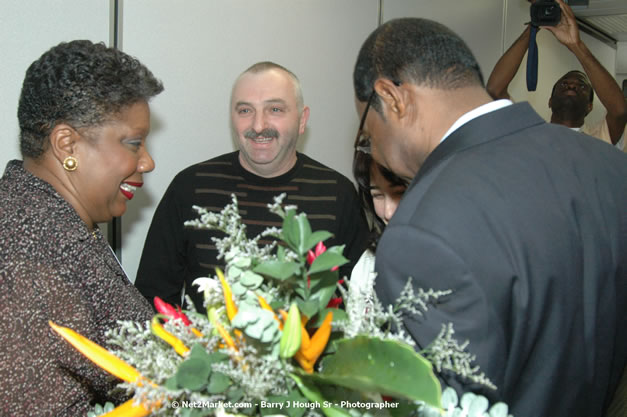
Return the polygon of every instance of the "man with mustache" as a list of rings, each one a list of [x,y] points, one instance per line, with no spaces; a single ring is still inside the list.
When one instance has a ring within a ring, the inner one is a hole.
[[[563,125],[598,138],[606,142],[616,145],[622,137],[627,119],[627,102],[618,84],[605,68],[597,60],[580,38],[579,31],[572,9],[561,0],[557,0],[562,12],[562,18],[557,26],[545,26],[541,28],[548,30],[577,57],[584,71],[570,71],[560,78],[554,86],[548,104],[552,111],[551,122]],[[508,87],[518,70],[529,45],[530,27],[528,25],[521,35],[504,54],[495,66],[488,80],[486,88],[494,99],[509,98]],[[585,124],[584,120],[593,108],[594,91],[607,111],[606,117],[596,124]]]
[[[328,230],[334,235],[324,243],[328,246],[346,244],[344,254],[351,262],[339,269],[341,276],[347,275],[365,248],[368,229],[354,186],[345,176],[295,150],[298,139],[305,130],[310,110],[304,103],[299,80],[290,70],[271,62],[260,62],[250,67],[237,78],[232,89],[230,108],[232,126],[237,136],[239,149],[187,168],[176,176],[163,197],[155,213],[148,233],[135,284],[142,294],[151,301],[155,295],[172,304],[181,304],[182,289],[191,297],[198,311],[204,311],[202,295],[191,284],[198,277],[214,276],[214,267],[224,268],[224,259],[217,260],[218,252],[211,238],[224,236],[218,232],[185,228],[183,222],[198,217],[192,206],[197,205],[218,212],[231,202],[231,194],[237,196],[243,222],[247,228],[248,237],[253,238],[270,226],[281,227],[281,219],[268,211],[267,206],[278,194],[287,193],[284,204],[297,205],[298,211],[307,213],[313,230]]]

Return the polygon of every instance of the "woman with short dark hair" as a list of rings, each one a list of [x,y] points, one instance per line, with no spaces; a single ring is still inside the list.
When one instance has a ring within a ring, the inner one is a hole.
[[[27,69],[19,102],[20,147],[23,159],[10,161],[0,181],[0,312],[0,379],[1,415],[41,415],[72,416],[85,415],[92,402],[104,402],[111,399],[109,392],[116,384],[108,375],[86,359],[50,329],[49,321],[71,328],[99,344],[104,344],[106,331],[115,327],[117,320],[145,321],[151,318],[153,310],[128,279],[97,225],[123,214],[129,201],[143,182],[143,174],[154,170],[154,162],[144,145],[150,126],[149,100],[163,90],[162,85],[141,62],[120,51],[87,40],[59,44],[45,53]]]

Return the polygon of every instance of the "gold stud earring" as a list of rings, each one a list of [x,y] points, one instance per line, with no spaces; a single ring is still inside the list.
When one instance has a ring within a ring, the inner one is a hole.
[[[76,158],[72,156],[69,156],[64,159],[63,164],[63,168],[67,171],[74,171],[76,170],[78,166],[78,162]]]

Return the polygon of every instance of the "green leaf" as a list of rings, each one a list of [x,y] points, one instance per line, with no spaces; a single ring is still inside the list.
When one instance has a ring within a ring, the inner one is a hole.
[[[244,295],[248,290],[248,288],[243,285],[238,281],[231,283],[231,288],[232,292],[236,297],[240,297]]]
[[[431,364],[424,358],[415,352],[410,346],[400,342],[389,340],[383,340],[362,336],[356,338],[339,340],[336,345],[337,350],[335,354],[327,356],[323,359],[320,373],[306,376],[320,383],[335,384],[366,392],[376,392],[398,398],[424,402],[435,407],[440,407],[441,391],[440,383],[433,373]]]
[[[237,314],[233,318],[231,322],[232,326],[239,329],[243,329],[258,322],[260,318],[257,311],[262,310],[245,304],[240,305]]]
[[[462,396],[460,400],[460,408],[467,411],[469,410],[472,404],[476,397],[476,394],[475,394],[471,392],[465,392]]]
[[[446,387],[442,393],[441,402],[442,408],[447,409],[452,407],[453,408],[457,406],[459,401],[458,396],[455,390],[450,387]]]
[[[269,343],[278,335],[279,327],[277,322],[273,313],[267,310],[260,308],[257,304],[253,305],[246,303],[241,303],[237,314],[232,320],[231,325],[235,328],[242,330],[249,337],[260,341],[264,343]],[[256,299],[254,302],[257,303]]]
[[[313,275],[310,278],[312,297],[311,295],[310,300],[317,300],[318,305],[318,309],[325,309],[329,301],[333,296],[337,288],[338,274],[339,273],[327,270]]]
[[[306,215],[303,212],[294,217],[298,226],[298,230],[299,234],[298,239],[298,250],[297,254],[301,255],[305,255],[307,251],[306,244],[310,238],[312,231],[311,227]]]
[[[204,314],[199,313],[195,311],[185,310],[182,311],[189,317],[187,318],[191,318],[191,316],[195,316],[195,318],[199,320],[203,320],[207,318],[206,317]]]
[[[389,408],[388,411],[392,417],[403,417],[414,416],[418,415],[417,412],[418,406],[412,402],[402,399],[394,399],[393,401],[397,403],[395,408]],[[441,414],[439,413],[439,409],[434,409],[438,413],[437,417],[441,417]]]
[[[303,299],[305,299],[307,296],[307,288],[303,285],[298,286],[294,287],[294,292]]]
[[[274,326],[264,329],[264,331],[260,340],[263,343],[268,343],[275,342],[279,340],[280,340],[280,334],[278,322],[274,321],[275,325]]]
[[[343,255],[327,250],[316,258],[310,267],[308,271],[308,276],[322,271],[330,270],[337,266],[341,266],[349,262]]]
[[[234,385],[229,388],[226,393],[226,396],[229,401],[236,402],[240,401],[243,397],[245,392],[243,388]]]
[[[339,279],[339,273],[336,271],[324,270],[319,272],[313,273],[309,275],[310,281],[310,288],[312,293],[315,293],[319,289],[323,287],[329,286],[335,288]]]
[[[256,266],[253,270],[254,272],[279,280],[284,281],[299,273],[301,265],[295,262],[268,261]]]
[[[296,383],[302,394],[312,402],[316,402],[321,405],[325,403],[325,400],[320,392],[317,388],[311,381],[303,379],[303,377],[295,374],[290,374],[290,376]],[[321,411],[328,417],[350,417],[352,416],[342,409],[334,406],[329,407],[321,407]]]
[[[246,335],[252,338],[257,340],[261,339],[265,328],[265,323],[260,320],[255,323],[250,325],[248,325],[243,329]]]
[[[171,390],[177,390],[179,387],[177,381],[176,375],[173,375],[167,379],[163,385],[166,389]]]
[[[285,242],[293,251],[302,256],[306,253],[305,246],[305,242],[307,242],[311,233],[311,227],[305,214],[303,213],[295,215],[293,211],[289,211],[284,219],[282,227],[282,235]]]
[[[198,358],[190,358],[181,363],[177,369],[176,376],[177,383],[179,387],[195,391],[200,390],[207,382],[211,371],[211,367],[208,361]]]
[[[285,259],[285,255],[286,251],[284,246],[280,245],[278,245],[277,249],[277,253],[276,255],[278,260],[280,261],[284,261]]]
[[[491,417],[507,417],[508,415],[508,405],[502,402],[497,402],[490,408],[489,415]]]
[[[303,301],[305,300],[298,299],[296,302],[301,313],[307,317],[312,317],[319,311],[319,307],[317,301],[315,300]]]
[[[316,328],[320,327],[326,316],[329,311],[333,313],[333,322],[341,321],[349,319],[347,313],[343,310],[335,308],[326,308],[319,311],[319,312],[316,316],[314,321],[310,321],[307,326],[311,328]]]
[[[263,281],[263,277],[260,275],[251,271],[245,271],[241,276],[239,282],[244,286],[250,289],[255,289],[259,287]]]
[[[188,359],[195,358],[203,360],[209,362],[210,358],[208,353],[202,344],[199,343],[195,343],[191,348],[188,358]]]
[[[319,230],[321,231],[316,231],[311,234],[307,240],[304,245],[304,249],[307,251],[311,249],[320,242],[324,242],[327,239],[333,236],[333,234],[329,232],[324,230]]]
[[[222,393],[228,388],[231,383],[230,378],[224,374],[220,372],[212,372],[207,389],[210,394],[217,394]]]
[[[234,266],[230,266],[226,272],[226,275],[230,278],[234,279],[239,277],[241,275],[242,271],[242,269],[238,267]]]
[[[233,260],[233,264],[237,267],[243,269],[247,269],[251,264],[251,259],[247,257],[238,257]]]
[[[479,395],[474,398],[471,404],[468,413],[469,417],[480,417],[484,415],[484,413],[488,411],[489,403],[486,397]]]
[[[230,359],[230,357],[228,354],[220,352],[213,352],[208,355],[210,364],[216,363],[221,361],[225,361]]]
[[[343,253],[345,246],[346,245],[335,245],[337,246],[332,246],[328,248],[327,247],[327,252],[330,252],[338,254],[343,254]]]

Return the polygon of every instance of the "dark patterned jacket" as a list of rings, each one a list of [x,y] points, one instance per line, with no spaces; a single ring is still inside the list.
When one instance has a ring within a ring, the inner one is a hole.
[[[99,230],[90,232],[71,205],[58,194],[51,185],[27,172],[20,161],[10,161],[0,182],[0,416],[84,416],[93,401],[101,403],[111,399],[107,393],[117,384],[115,380],[76,351],[50,328],[48,321],[71,328],[100,345],[105,345],[104,332],[116,326],[116,320],[146,321],[152,317],[152,308],[129,281]]]

